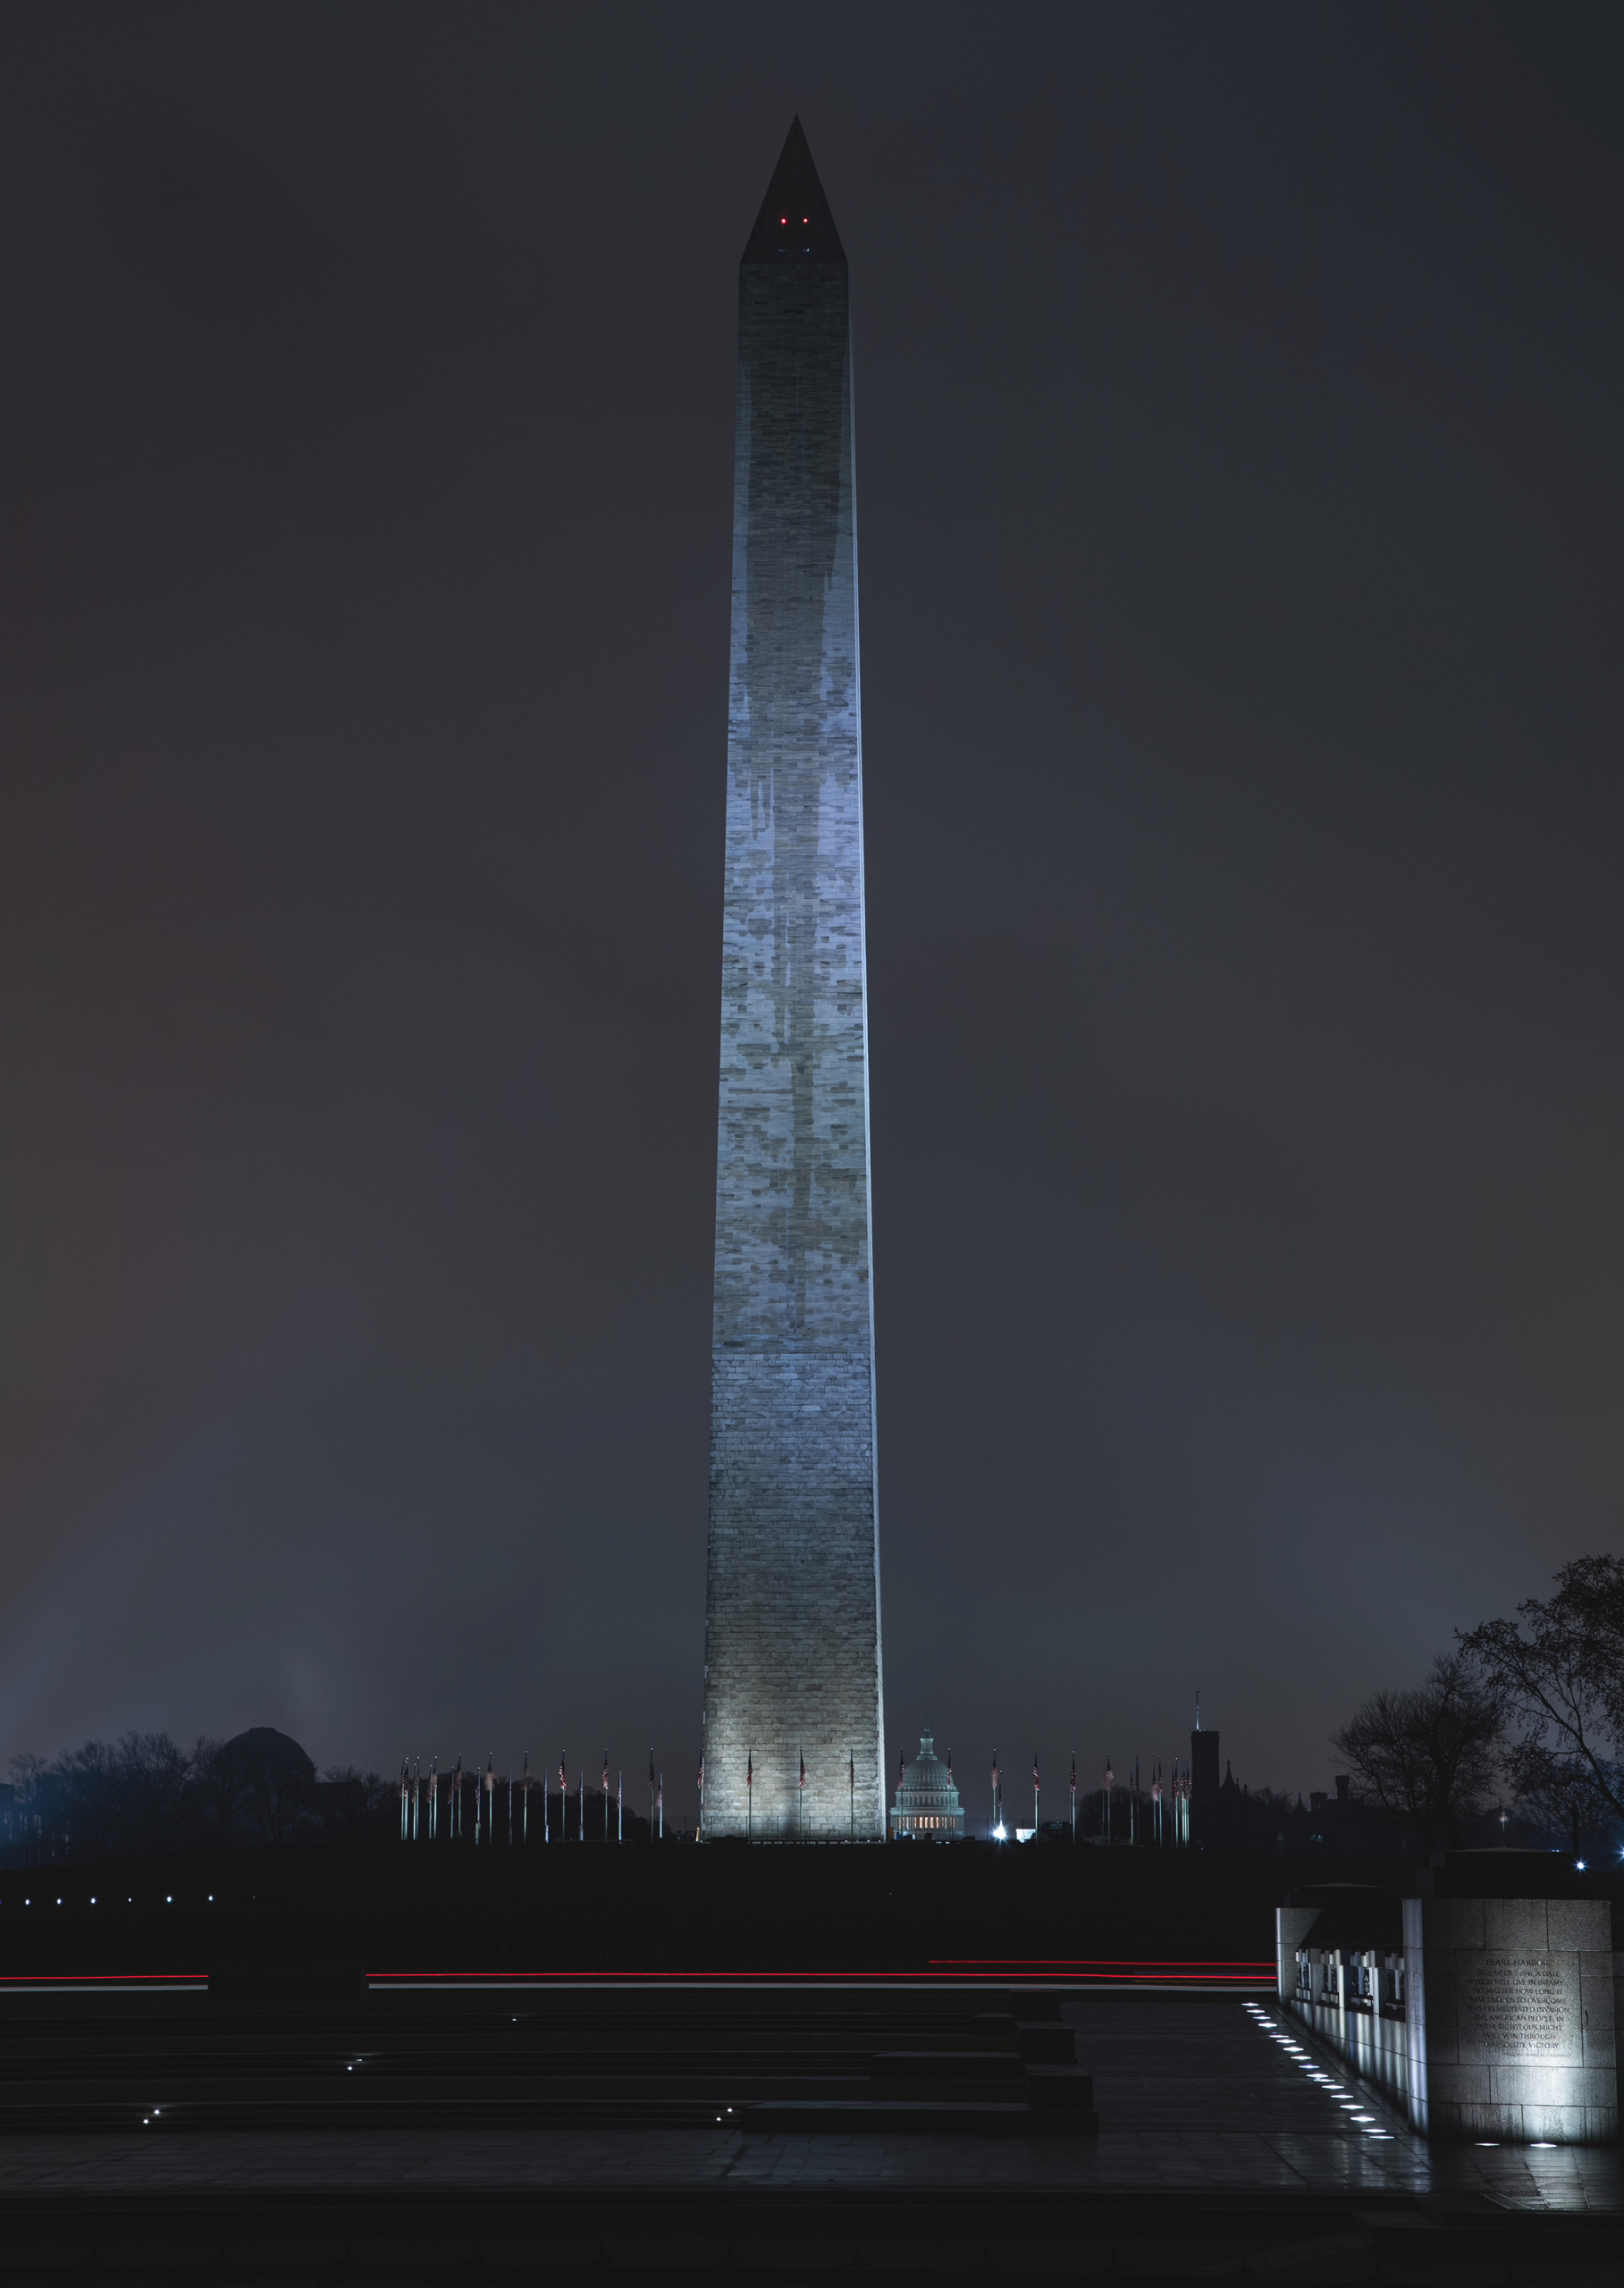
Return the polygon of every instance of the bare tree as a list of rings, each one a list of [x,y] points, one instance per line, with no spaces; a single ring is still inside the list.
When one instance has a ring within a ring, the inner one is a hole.
[[[200,1735],[191,1754],[190,1806],[197,1831],[206,1843],[225,1847],[240,1840],[248,1803],[248,1781],[240,1756],[226,1743]]]
[[[127,1848],[151,1851],[171,1847],[179,1838],[182,1804],[192,1765],[189,1754],[166,1733],[130,1733],[124,1734],[118,1743],[117,1762],[122,1789]]]
[[[315,1790],[317,1821],[324,1840],[359,1843],[377,1826],[382,1813],[387,1813],[387,1831],[392,1833],[398,1790],[395,1781],[385,1782],[376,1772],[362,1774],[355,1766],[330,1767]]]
[[[1394,1820],[1419,1829],[1423,1850],[1430,1854],[1439,1835],[1457,1842],[1461,1823],[1481,1810],[1501,1766],[1502,1701],[1494,1689],[1480,1681],[1464,1656],[1439,1655],[1426,1681],[1416,1689],[1380,1691],[1362,1703],[1347,1724],[1330,1736],[1332,1744],[1351,1769],[1355,1794],[1373,1802]]]
[[[29,1863],[40,1813],[42,1796],[46,1786],[43,1777],[47,1769],[46,1760],[35,1753],[23,1753],[10,1758],[13,1789],[8,1840],[21,1854],[24,1863]]]
[[[1517,1620],[1496,1619],[1458,1636],[1463,1654],[1503,1703],[1520,1733],[1507,1756],[1507,1771],[1520,1798],[1569,1829],[1577,1853],[1592,1830],[1624,1818],[1624,1561],[1612,1555],[1578,1558],[1557,1571],[1554,1596],[1519,1602]]]
[[[93,1740],[43,1766],[37,1782],[39,1796],[49,1800],[48,1820],[60,1830],[63,1849],[75,1858],[101,1857],[119,1848],[125,1824],[124,1776],[119,1749]]]

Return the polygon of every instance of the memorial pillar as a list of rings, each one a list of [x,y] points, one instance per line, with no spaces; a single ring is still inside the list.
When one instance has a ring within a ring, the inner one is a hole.
[[[1404,1901],[1406,2040],[1411,2127],[1435,2140],[1602,2143],[1617,2140],[1619,2117],[1614,2032],[1611,1907],[1601,1900],[1434,1898]]]
[[[1322,1911],[1317,1905],[1305,1907],[1285,1906],[1276,1909],[1277,1947],[1277,1994],[1282,2005],[1299,1999],[1300,1987],[1297,1955]]]

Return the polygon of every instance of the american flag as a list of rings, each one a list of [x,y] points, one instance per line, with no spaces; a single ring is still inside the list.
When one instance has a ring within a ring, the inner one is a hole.
[[[560,1793],[561,1796],[567,1793],[566,1759],[561,1752],[559,1768],[559,1776]]]
[[[804,1789],[806,1779],[806,1773],[804,1754],[799,1758],[799,1787]]]
[[[1076,1790],[1076,1765],[1075,1752],[1073,1751],[1071,1764],[1070,1788],[1074,1797]]]
[[[753,1755],[752,1752],[747,1752],[746,1786],[748,1791],[753,1786]]]
[[[608,1763],[607,1749],[604,1754],[602,1785],[603,1793],[607,1796],[610,1792],[610,1768]]]
[[[1034,1788],[1036,1791],[1039,1785],[1038,1757],[1035,1750],[1032,1773]]]

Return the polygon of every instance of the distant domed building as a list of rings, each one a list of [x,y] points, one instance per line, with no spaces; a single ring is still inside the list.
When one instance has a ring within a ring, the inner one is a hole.
[[[260,1726],[248,1729],[224,1743],[224,1750],[241,1764],[252,1767],[269,1762],[301,1772],[310,1782],[315,1780],[316,1767],[300,1744],[272,1726]]]
[[[936,1841],[963,1840],[963,1814],[949,1763],[945,1764],[935,1756],[932,1737],[928,1733],[921,1737],[919,1757],[906,1766],[896,1793],[893,1828],[897,1840],[906,1837]]]

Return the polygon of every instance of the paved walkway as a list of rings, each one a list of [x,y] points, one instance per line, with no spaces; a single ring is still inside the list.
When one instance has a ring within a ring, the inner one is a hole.
[[[1024,2188],[1116,2199],[1188,2192],[1365,2197],[1378,2204],[1418,2196],[1538,2211],[1624,2211],[1624,2166],[1616,2149],[1431,2148],[1325,2050],[1315,2056],[1330,2085],[1309,2078],[1239,2000],[1115,1993],[1067,1996],[1064,2014],[1077,2031],[1078,2060],[1094,2073],[1098,2137],[1026,2139],[800,2135],[745,2137],[730,2130],[546,2132],[300,2132],[18,2137],[0,2144],[0,2198],[17,2192],[86,2194],[456,2187],[628,2192],[665,2188],[879,2191],[953,2186],[1016,2202]]]

